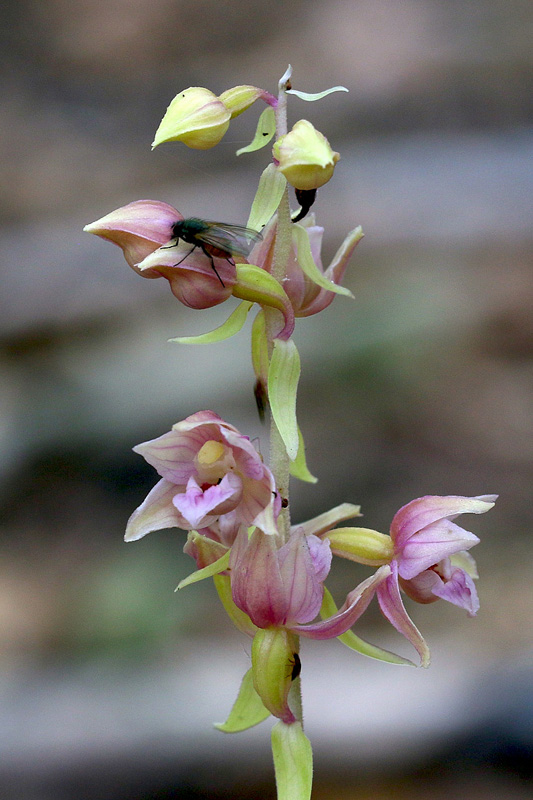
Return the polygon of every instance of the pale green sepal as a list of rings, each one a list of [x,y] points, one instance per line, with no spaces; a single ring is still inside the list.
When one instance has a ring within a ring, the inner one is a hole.
[[[298,224],[293,224],[292,228],[294,244],[297,250],[297,259],[300,266],[309,279],[322,288],[332,292],[354,298],[352,292],[347,288],[334,283],[326,278],[323,273],[319,270],[312,256],[308,234],[306,228]]]
[[[250,619],[247,614],[237,607],[232,598],[231,587],[231,583],[229,575],[216,574],[213,578],[214,584],[222,604],[230,619],[238,630],[247,635],[253,637],[258,629]]]
[[[295,460],[290,463],[290,474],[294,477],[306,482],[315,483],[319,480],[310,473],[306,463],[305,450],[305,446],[302,433],[298,426],[298,434],[299,440],[298,449],[298,453]]]
[[[228,733],[235,733],[244,731],[260,723],[270,716],[270,712],[265,707],[262,702],[253,685],[253,678],[251,667],[246,673],[243,678],[238,695],[227,719],[224,723],[214,723],[214,727],[223,732]]]
[[[212,331],[202,334],[194,336],[172,338],[167,341],[174,342],[181,344],[193,345],[210,344],[225,340],[238,333],[243,327],[249,312],[253,304],[247,301],[242,301],[223,324]]]
[[[388,663],[404,666],[416,666],[413,662],[389,651],[369,643],[357,636],[352,630],[349,630],[337,638],[345,645],[351,649],[365,656]],[[321,617],[325,619],[337,613],[338,609],[328,589],[324,586],[324,596],[320,612]]]
[[[299,447],[299,435],[296,414],[296,397],[300,371],[300,357],[294,341],[290,339],[286,341],[275,339],[268,375],[268,394],[272,415],[291,461],[297,458]]]
[[[273,108],[269,105],[260,115],[254,137],[250,144],[236,151],[237,156],[246,153],[256,151],[267,145],[273,137],[276,131],[275,112]]]
[[[286,94],[292,94],[296,96],[305,101],[309,101],[310,102],[322,99],[324,97],[332,93],[341,91],[346,92],[350,91],[346,87],[342,86],[336,86],[329,89],[316,93],[308,93],[297,90],[291,89],[287,90]]]
[[[250,215],[246,226],[254,230],[261,231],[269,221],[277,210],[284,192],[287,182],[285,178],[275,165],[271,163],[266,167],[261,176],[256,194],[252,204]]]
[[[176,588],[175,592],[191,584],[213,576],[227,569],[229,564],[230,550],[228,550],[221,558],[205,567],[192,573],[181,581]]]
[[[273,727],[271,737],[273,758],[274,762],[278,800],[307,800],[311,797],[313,765],[311,743],[304,733],[301,722],[286,724],[281,721]]]

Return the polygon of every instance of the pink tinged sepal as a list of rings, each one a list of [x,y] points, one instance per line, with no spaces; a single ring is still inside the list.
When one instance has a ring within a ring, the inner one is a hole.
[[[324,273],[324,278],[339,287],[343,279],[349,261],[357,244],[360,242],[364,235],[360,225],[347,234],[343,242],[337,251],[332,261]],[[338,288],[336,292],[328,287],[321,286],[314,289],[312,294],[307,298],[306,302],[301,311],[297,316],[311,316],[327,308],[332,302],[336,293],[340,293]],[[320,256],[316,261],[318,266],[321,266]],[[351,292],[345,291],[346,296],[352,297]]]
[[[151,200],[138,200],[119,208],[98,220],[85,226],[83,230],[92,233],[110,241],[119,246],[123,250],[127,263],[139,274],[147,278],[161,277],[158,272],[151,270],[140,270],[137,265],[158,248],[172,240],[172,227],[175,222],[183,219],[183,215],[167,203]]]
[[[427,667],[430,662],[430,651],[422,635],[410,618],[407,613],[402,600],[398,580],[398,566],[396,561],[392,561],[387,579],[377,587],[377,597],[382,612],[389,621],[416,649],[420,658],[420,666]]]
[[[457,496],[440,497],[436,496],[426,496],[410,502],[396,513],[393,519],[390,532],[399,564],[399,573],[402,578],[409,579],[454,553],[468,549],[479,542],[479,538],[451,521],[461,513],[484,513],[493,507],[496,496],[488,495],[470,498]]]
[[[152,531],[167,528],[180,527],[180,515],[172,501],[176,491],[176,485],[162,478],[154,487],[140,506],[133,512],[128,521],[124,537],[125,541],[136,541]]]
[[[390,574],[390,566],[381,566],[374,575],[364,581],[348,594],[345,602],[336,614],[325,620],[307,625],[293,625],[290,630],[305,637],[322,640],[340,636],[353,626],[366,609],[376,592]]]
[[[199,310],[216,306],[230,297],[236,280],[236,269],[233,260],[217,257],[213,258],[216,274],[208,256],[198,247],[191,252],[191,245],[181,242],[176,245],[166,245],[152,252],[135,266],[142,276],[146,274],[153,277],[159,276],[167,279],[172,292],[178,300],[188,307]]]
[[[236,605],[244,611],[259,628],[266,628],[272,626],[291,628],[299,623],[305,623],[315,618],[320,609],[323,593],[322,582],[330,567],[329,543],[317,541],[310,544],[301,531],[294,531],[285,545],[278,549],[275,537],[266,535],[257,528],[249,539],[245,530],[240,531],[232,548],[230,562],[233,598]]]
[[[396,654],[372,644],[360,638],[352,630],[348,630],[338,637],[339,641],[349,648],[367,657],[393,664],[404,666],[415,666],[413,662]],[[324,586],[324,598],[320,612],[322,619],[334,616],[338,611],[330,592]]]

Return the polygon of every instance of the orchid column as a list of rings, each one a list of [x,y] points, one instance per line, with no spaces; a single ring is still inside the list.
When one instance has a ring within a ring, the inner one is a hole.
[[[192,309],[207,309],[234,297],[241,300],[222,326],[204,335],[171,340],[186,345],[215,344],[241,331],[250,311],[256,309],[250,337],[256,401],[261,417],[269,410],[271,422],[269,466],[245,434],[210,410],[196,412],[159,437],[133,448],[153,466],[161,478],[128,521],[125,540],[133,541],[155,530],[172,527],[188,531],[184,549],[195,561],[197,569],[180,583],[178,589],[211,577],[231,622],[252,640],[250,665],[227,721],[217,727],[228,734],[243,731],[272,715],[278,719],[271,736],[279,800],[307,800],[311,794],[312,758],[310,742],[304,734],[300,685],[299,636],[320,640],[335,637],[359,654],[396,665],[413,665],[409,660],[362,640],[351,629],[375,596],[385,617],[415,648],[421,666],[429,666],[429,647],[404,607],[402,591],[417,603],[447,600],[475,616],[479,604],[475,588],[476,566],[468,551],[479,539],[452,521],[461,513],[482,514],[494,505],[495,495],[422,497],[408,503],[394,515],[389,534],[362,527],[335,527],[360,515],[359,506],[345,502],[306,522],[290,524],[289,476],[312,483],[317,481],[306,465],[304,442],[296,418],[296,399],[301,361],[292,337],[297,318],[312,316],[330,306],[336,294],[353,297],[341,284],[350,257],[363,234],[359,226],[349,232],[326,270],[321,261],[322,230],[311,211],[319,188],[332,178],[339,155],[306,118],[287,126],[287,99],[292,95],[303,101],[321,100],[341,86],[314,95],[293,90],[290,67],[279,81],[277,97],[255,86],[239,85],[217,96],[206,88],[191,87],[175,95],[158,129],[152,146],[175,140],[195,149],[208,149],[219,144],[233,119],[259,101],[265,102],[252,143],[238,152],[238,156],[264,147],[274,138],[272,157],[262,174],[246,227],[187,218],[163,201],[136,200],[84,228],[122,247],[127,263],[143,278],[166,278],[175,297]],[[337,607],[325,584],[334,555],[367,565],[372,571]],[[292,212],[289,190],[294,189],[298,208]]]

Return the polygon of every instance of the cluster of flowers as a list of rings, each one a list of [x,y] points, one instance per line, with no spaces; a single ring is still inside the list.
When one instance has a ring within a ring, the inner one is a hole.
[[[241,329],[251,307],[260,306],[252,332],[252,359],[261,401],[271,409],[274,434],[270,469],[248,438],[211,411],[200,411],[175,424],[169,433],[133,448],[156,469],[161,478],[128,522],[125,539],[132,542],[157,529],[176,527],[188,532],[185,548],[198,567],[179,587],[211,576],[229,617],[238,628],[252,637],[252,667],[244,678],[236,703],[222,731],[244,730],[272,714],[280,720],[279,743],[272,734],[278,787],[289,781],[285,757],[276,759],[276,746],[292,749],[294,770],[303,772],[300,790],[290,796],[306,798],[310,791],[308,742],[301,732],[301,709],[294,691],[299,676],[298,636],[324,640],[335,637],[361,654],[400,665],[411,661],[362,640],[350,630],[375,596],[385,617],[416,649],[421,666],[429,665],[429,648],[404,606],[402,592],[421,604],[444,599],[475,615],[479,605],[475,586],[476,566],[468,551],[480,540],[452,520],[462,513],[486,513],[494,504],[496,496],[425,496],[409,502],[394,515],[388,535],[370,528],[337,525],[361,516],[359,507],[346,502],[304,523],[291,526],[288,514],[288,474],[314,483],[305,461],[303,441],[294,413],[300,361],[291,337],[296,318],[314,315],[329,306],[336,294],[351,295],[341,284],[349,258],[363,235],[360,226],[349,232],[326,270],[320,257],[323,231],[310,211],[317,189],[330,179],[339,157],[325,137],[304,119],[287,132],[284,105],[290,92],[305,100],[317,100],[342,86],[313,96],[290,89],[290,71],[281,80],[278,98],[253,86],[237,86],[219,96],[195,86],[176,95],[156,132],[154,146],[173,139],[202,150],[218,144],[233,118],[260,99],[266,103],[253,143],[239,152],[260,149],[275,135],[272,161],[262,174],[246,230],[254,232],[249,247],[231,247],[231,225],[226,238],[196,238],[189,223],[175,208],[161,201],[139,200],[112,212],[84,229],[121,246],[128,264],[144,278],[166,278],[175,297],[194,310],[212,307],[233,296],[243,301],[220,328],[202,336],[177,339],[187,343],[220,341]],[[325,586],[333,555],[373,567],[373,573],[349,592],[339,609]],[[290,215],[286,183],[294,186],[301,210]],[[209,230],[211,224],[194,219],[194,231]],[[190,231],[180,244],[175,232],[186,230]]]
[[[427,496],[411,501],[394,515],[388,535],[364,527],[335,527],[338,523],[359,516],[359,507],[346,503],[302,524],[292,526],[286,543],[281,541],[275,524],[282,506],[273,475],[249,440],[211,411],[199,412],[174,425],[170,432],[134,448],[162,477],[128,522],[125,540],[134,541],[156,529],[176,527],[189,531],[185,551],[194,558],[202,576],[220,574],[227,580],[232,603],[249,617],[243,630],[256,636],[260,628],[287,642],[285,665],[294,660],[287,631],[317,640],[342,636],[354,625],[376,594],[382,613],[417,649],[423,667],[429,664],[429,648],[406,611],[399,588],[420,604],[444,599],[466,610],[471,617],[478,611],[479,603],[473,579],[477,577],[475,562],[467,551],[480,541],[477,537],[452,521],[462,513],[482,514],[494,506],[495,497]],[[378,568],[348,594],[341,608],[328,616],[324,601],[324,584],[334,555]],[[275,700],[269,695],[261,697],[269,711],[287,722],[294,719],[285,694],[270,688]],[[288,693],[292,671],[280,670]],[[241,615],[233,608],[230,615],[243,628]],[[325,619],[313,623],[322,610]],[[259,662],[257,668],[262,670],[266,664]],[[380,653],[388,661],[391,654]]]

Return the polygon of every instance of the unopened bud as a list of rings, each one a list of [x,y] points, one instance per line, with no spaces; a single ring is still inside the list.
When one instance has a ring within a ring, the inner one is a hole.
[[[202,87],[191,87],[177,94],[170,104],[159,126],[152,144],[152,149],[163,142],[174,141],[181,141],[188,146],[194,149],[208,149],[219,143],[228,128],[231,114],[227,107],[214,93]]]
[[[307,120],[300,120],[294,125],[293,129],[274,144],[273,151],[274,157],[278,162],[278,167],[291,185],[297,189],[304,190],[317,189],[331,179],[336,162],[341,158],[338,153],[333,151],[326,137],[321,133]]]

